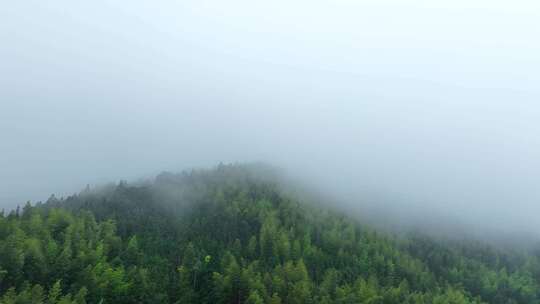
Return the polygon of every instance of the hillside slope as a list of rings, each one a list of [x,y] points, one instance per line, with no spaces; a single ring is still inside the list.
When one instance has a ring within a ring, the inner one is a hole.
[[[125,183],[93,190],[87,189],[76,195],[60,200],[53,197],[43,204],[0,216],[0,303],[150,303],[471,303],[540,303],[540,265],[538,255],[503,251],[480,243],[435,240],[423,235],[397,236],[375,231],[342,214],[305,202],[304,198],[284,190],[270,168],[256,165],[221,165],[211,170],[199,170],[177,174],[163,173],[152,182],[134,185]]]

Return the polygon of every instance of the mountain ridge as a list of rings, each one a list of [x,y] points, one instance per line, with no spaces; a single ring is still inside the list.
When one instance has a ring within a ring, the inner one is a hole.
[[[46,203],[35,206],[26,205],[22,210],[0,216],[0,256],[5,257],[0,260],[0,303],[61,303],[401,303],[539,303],[540,262],[538,256],[530,253],[506,252],[480,242],[444,241],[420,234],[406,236],[376,231],[344,213],[327,208],[283,187],[277,169],[258,164],[220,164],[214,168],[161,174],[152,181],[132,185],[125,182],[99,189],[85,189],[81,193],[62,199],[51,197]]]

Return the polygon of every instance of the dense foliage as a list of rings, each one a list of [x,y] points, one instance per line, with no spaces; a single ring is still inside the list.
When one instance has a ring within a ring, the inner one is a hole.
[[[504,251],[480,243],[435,240],[421,235],[397,236],[372,230],[339,213],[314,206],[283,190],[265,168],[241,165],[221,165],[214,169],[186,172],[179,174],[162,173],[151,183],[132,185],[125,183],[93,190],[87,189],[79,194],[60,200],[52,197],[45,203],[0,215],[0,303],[253,303],[432,303],[436,304],[481,303],[540,303],[540,260],[538,255]]]

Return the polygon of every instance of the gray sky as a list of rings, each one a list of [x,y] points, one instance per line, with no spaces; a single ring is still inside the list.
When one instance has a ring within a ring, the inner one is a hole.
[[[540,219],[540,2],[535,1],[266,1],[7,1],[0,11],[0,207],[12,207],[27,200],[44,200],[52,193],[63,195],[78,191],[86,185],[147,176],[163,170],[180,170],[187,167],[214,165],[218,162],[267,161],[283,166],[354,204],[360,200],[387,201],[413,213],[430,211],[503,229],[536,230]]]

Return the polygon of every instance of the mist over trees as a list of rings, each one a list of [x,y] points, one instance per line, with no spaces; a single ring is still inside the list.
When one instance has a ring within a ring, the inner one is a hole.
[[[354,304],[540,304],[540,67],[540,1],[467,0],[437,1],[411,0],[274,0],[48,1],[4,1],[0,10],[0,304],[120,304],[124,303],[307,304],[329,303]]]
[[[235,303],[434,303],[438,304],[477,303],[538,303],[540,299],[540,255],[533,251],[501,249],[478,241],[443,240],[421,234],[399,235],[377,231],[347,215],[309,200],[309,196],[295,194],[281,186],[274,169],[260,165],[220,165],[212,169],[159,174],[153,181],[134,184],[124,182],[99,189],[88,189],[62,200],[52,196],[47,202],[33,206],[29,205],[0,216],[0,303],[6,303]]]

